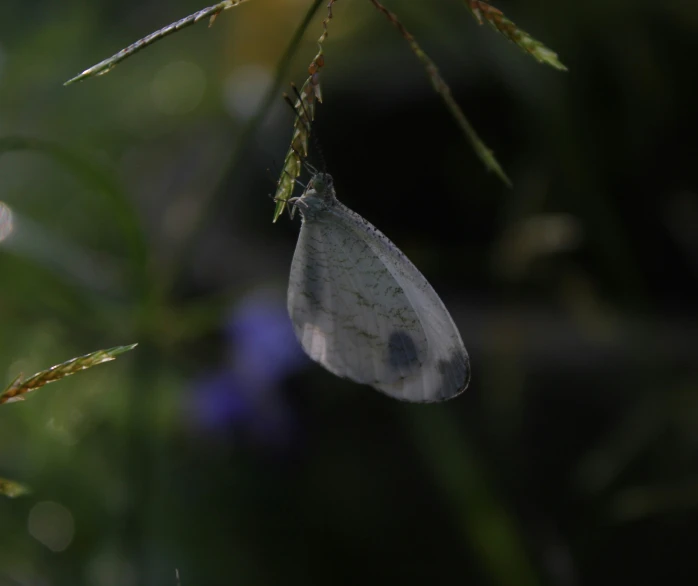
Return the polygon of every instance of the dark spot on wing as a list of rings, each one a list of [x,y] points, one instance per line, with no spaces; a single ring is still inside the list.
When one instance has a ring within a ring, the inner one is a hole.
[[[469,356],[465,353],[454,351],[448,361],[439,361],[438,368],[442,376],[442,382],[441,386],[434,395],[434,400],[439,401],[447,400],[456,396],[466,389],[470,381],[471,372]]]
[[[418,351],[414,341],[408,333],[401,331],[395,331],[390,336],[388,343],[388,363],[392,369],[402,371],[407,370],[411,367],[419,365]]]

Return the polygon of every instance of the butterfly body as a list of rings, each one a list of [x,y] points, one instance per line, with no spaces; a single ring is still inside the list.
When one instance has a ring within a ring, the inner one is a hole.
[[[370,223],[337,200],[331,176],[317,172],[302,196],[291,201],[302,214],[302,225],[291,269],[288,294],[288,310],[297,336],[306,353],[332,373],[368,385],[397,399],[416,402],[440,401],[454,397],[466,388],[470,377],[469,359],[458,330],[441,300],[421,273],[389,239]]]

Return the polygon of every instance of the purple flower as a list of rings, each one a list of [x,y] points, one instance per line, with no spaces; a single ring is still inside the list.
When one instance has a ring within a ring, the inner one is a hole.
[[[233,371],[222,370],[204,377],[194,384],[195,394],[193,404],[193,413],[197,423],[206,428],[215,428],[246,421],[251,412],[251,405],[239,391],[239,383]]]
[[[283,384],[287,377],[305,367],[309,362],[296,338],[284,303],[274,295],[264,291],[257,291],[242,300],[233,308],[225,327],[229,360],[223,368],[203,376],[195,382],[189,413],[197,427],[213,431],[225,429],[239,431],[257,441],[279,445],[287,444],[296,426],[294,415],[285,397]]]
[[[232,350],[232,368],[255,386],[273,385],[307,365],[307,358],[296,338],[286,307],[268,293],[262,292],[243,299],[234,309],[227,324],[226,331]]]

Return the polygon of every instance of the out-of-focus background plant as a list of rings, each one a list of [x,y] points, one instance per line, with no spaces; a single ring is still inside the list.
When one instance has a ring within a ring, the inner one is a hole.
[[[484,169],[404,40],[367,0],[338,0],[324,46],[323,99],[313,126],[341,199],[389,235],[429,278],[451,311],[471,354],[474,378],[466,394],[442,406],[405,405],[331,376],[299,354],[284,309],[284,294],[298,226],[284,217],[272,225],[274,181],[291,139],[293,114],[279,96],[259,112],[312,1],[252,0],[220,15],[213,27],[191,27],[137,54],[103,77],[63,88],[63,81],[151,31],[205,6],[194,0],[33,3],[5,0],[0,10],[0,366],[6,380],[97,349],[138,341],[139,347],[119,360],[42,389],[23,402],[0,406],[0,487],[15,498],[0,498],[0,585],[147,585],[183,583],[248,585],[353,583],[554,585],[691,583],[696,574],[695,542],[698,526],[698,204],[696,125],[698,4],[683,1],[497,2],[496,8],[559,54],[567,74],[537,63],[487,26],[478,27],[464,0],[393,0],[388,4],[438,66],[458,103],[515,185],[511,190]],[[307,26],[282,81],[303,84],[326,14],[323,5]]]

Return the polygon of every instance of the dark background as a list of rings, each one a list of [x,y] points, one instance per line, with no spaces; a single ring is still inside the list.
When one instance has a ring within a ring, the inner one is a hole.
[[[404,405],[305,362],[289,330],[284,297],[299,221],[272,222],[274,183],[290,140],[293,114],[278,95],[251,125],[285,50],[311,3],[303,0],[253,0],[220,15],[212,29],[201,23],[138,53],[105,76],[64,88],[62,82],[150,32],[205,6],[192,0],[97,2],[4,0],[0,9],[0,198],[13,212],[14,232],[0,244],[0,367],[7,381],[93,350],[138,341],[140,347],[115,362],[39,390],[28,401],[0,408],[0,476],[23,482],[33,491],[25,497],[0,500],[0,585],[174,585],[177,567],[183,586],[229,584],[421,584],[546,585],[687,584],[695,582],[698,517],[698,213],[696,123],[698,4],[682,1],[496,2],[508,17],[557,52],[569,73],[539,64],[488,27],[478,27],[461,0],[394,0],[389,4],[436,62],[459,104],[514,181],[512,190],[484,170],[404,40],[366,0],[338,0],[325,46],[324,103],[317,111],[312,161],[333,173],[339,199],[380,228],[420,267],[450,309],[471,355],[473,378],[467,393],[443,405]],[[294,54],[282,87],[303,82],[321,30],[322,7]]]

